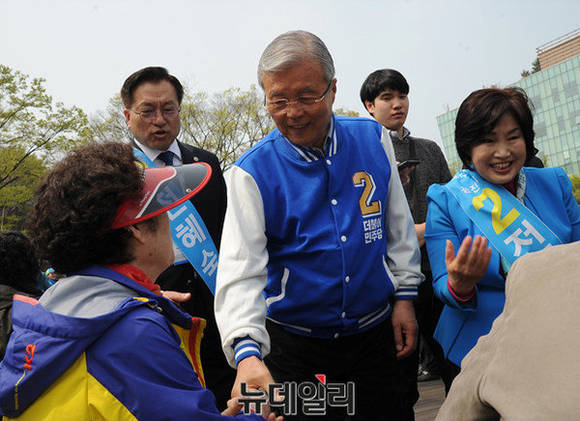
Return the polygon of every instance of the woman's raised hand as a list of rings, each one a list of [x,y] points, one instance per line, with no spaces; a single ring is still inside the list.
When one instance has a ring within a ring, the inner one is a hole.
[[[470,236],[465,237],[458,251],[456,256],[454,256],[454,247],[452,242],[447,239],[446,248],[446,264],[448,275],[449,284],[455,293],[460,296],[467,296],[472,293],[477,282],[484,276],[491,257],[491,249],[487,247],[487,241],[484,237],[477,235],[473,241]]]

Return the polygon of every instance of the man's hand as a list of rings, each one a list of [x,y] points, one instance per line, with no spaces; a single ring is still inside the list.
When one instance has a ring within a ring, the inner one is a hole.
[[[392,315],[392,322],[394,333],[395,344],[397,353],[396,354],[397,358],[400,359],[409,356],[415,349],[417,344],[418,328],[413,306],[413,302],[409,300],[400,300],[395,302]]]
[[[161,291],[162,296],[176,303],[180,303],[185,302],[191,299],[191,293],[186,293],[174,291]]]
[[[410,176],[415,167],[409,167],[399,170],[399,173],[401,180],[402,185],[405,186],[410,183],[411,179]]]
[[[260,390],[260,388],[266,391],[269,391],[269,385],[275,383],[267,367],[260,359],[255,356],[251,356],[244,359],[239,363],[237,370],[237,374],[232,391],[231,395],[233,398],[241,396],[241,383],[246,383],[248,389]]]
[[[227,401],[227,408],[223,411],[221,413],[222,415],[227,416],[234,416],[236,415],[242,410],[243,406],[239,401],[238,398],[233,398]]]
[[[231,398],[227,403],[227,407],[221,414],[225,416],[234,416],[238,414],[242,410],[243,406],[239,401],[239,398]],[[277,416],[273,413],[269,413],[269,415],[267,415],[262,411],[263,418],[269,421],[283,421],[283,416]]]
[[[405,186],[410,183],[411,179],[410,177],[412,172],[415,170],[416,166],[412,165],[398,170],[402,185]],[[396,161],[396,164],[398,165],[401,163],[398,161]]]
[[[425,229],[426,223],[421,223],[423,224],[414,224],[418,241],[418,244],[420,248],[425,244],[425,239],[424,237],[425,233]]]
[[[260,390],[269,391],[269,385],[275,383],[267,367],[260,359],[255,356],[251,356],[242,360],[238,365],[237,370],[237,374],[231,394],[232,398],[241,397],[241,384],[245,382],[247,390]],[[262,408],[262,416],[270,421],[271,420],[276,420],[276,418],[269,418],[275,414],[271,413],[268,406]]]
[[[479,235],[474,238],[471,250],[470,247],[472,240],[470,236],[465,237],[455,257],[453,242],[447,240],[446,247],[446,264],[449,284],[455,293],[462,297],[471,294],[476,284],[484,275],[487,269],[491,256],[491,249],[487,247],[487,239]]]

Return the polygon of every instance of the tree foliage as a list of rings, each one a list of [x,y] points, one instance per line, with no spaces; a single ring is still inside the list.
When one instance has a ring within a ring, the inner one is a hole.
[[[122,142],[132,140],[132,135],[128,127],[123,114],[124,107],[120,95],[117,94],[110,99],[106,108],[104,111],[98,111],[95,115],[90,117],[89,122],[89,129],[87,133],[87,141],[115,141]]]
[[[24,229],[24,221],[29,208],[29,202],[40,179],[47,169],[44,161],[33,155],[16,167],[12,174],[12,178],[14,181],[4,187],[0,192],[0,231],[13,230],[20,231]],[[0,171],[5,171],[6,168],[14,167],[16,163],[25,152],[19,146],[0,148]]]
[[[462,169],[463,169],[463,164],[461,160],[460,159],[456,159],[448,162],[448,166],[450,170],[450,171],[453,176]]]
[[[572,175],[569,177],[572,183],[573,191],[574,196],[578,204],[580,205],[580,176],[576,175]]]
[[[51,164],[62,157],[65,152],[80,143],[87,129],[87,117],[79,107],[65,107],[62,103],[54,102],[51,96],[47,94],[42,77],[31,80],[28,76],[5,65],[0,65],[0,230],[14,229],[22,231],[30,200],[40,178]]]
[[[202,92],[187,94],[182,105],[182,139],[186,142],[210,151],[217,155],[223,168],[229,167],[237,158],[274,128],[274,124],[263,103],[263,99],[255,85],[251,85],[250,90],[244,91],[239,88],[232,88],[220,93],[210,96]]]
[[[44,79],[35,78],[30,81],[29,77],[4,65],[0,65],[0,150],[3,156],[10,159],[2,160],[0,167],[0,191],[15,183],[22,181],[23,173],[22,169],[27,166],[27,161],[36,158],[49,164],[61,157],[61,153],[79,144],[82,133],[86,130],[87,118],[83,111],[77,107],[66,108],[62,103],[54,103],[52,97],[45,92]]]
[[[334,114],[337,115],[345,116],[350,117],[360,117],[360,115],[358,112],[351,110],[346,109],[342,107],[338,107],[333,110]]]
[[[531,70],[524,69],[521,73],[521,77],[524,78],[530,76],[530,75],[538,72],[541,71],[541,67],[540,63],[539,58],[537,58],[532,62],[531,66],[532,64]]]
[[[229,167],[239,156],[273,129],[274,125],[272,120],[263,104],[263,98],[253,84],[249,90],[245,91],[238,88],[232,88],[217,94],[209,95],[204,92],[193,92],[187,88],[181,106],[181,129],[179,137],[181,141],[207,150],[216,154],[223,168]],[[122,114],[123,105],[118,95],[111,99],[106,110],[91,118],[89,140],[116,140],[131,139],[131,134],[128,129]]]

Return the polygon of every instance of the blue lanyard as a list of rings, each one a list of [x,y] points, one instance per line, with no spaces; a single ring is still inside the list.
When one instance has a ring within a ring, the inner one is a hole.
[[[202,278],[214,296],[215,294],[216,279],[218,260],[218,251],[201,217],[191,201],[187,201],[168,212],[173,241],[181,251],[187,260],[176,261],[174,265],[184,264],[188,261]],[[134,148],[134,154],[137,160],[144,164],[149,168],[156,167],[155,163],[150,159],[138,148]]]

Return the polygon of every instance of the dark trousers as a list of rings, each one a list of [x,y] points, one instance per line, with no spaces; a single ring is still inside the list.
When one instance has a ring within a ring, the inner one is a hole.
[[[418,357],[419,353],[417,348],[413,353],[406,357],[396,361],[400,387],[400,419],[406,421],[414,421],[415,417],[414,410],[414,406],[419,398],[417,377],[418,369]]]
[[[451,387],[454,378],[458,375],[460,371],[460,367],[448,360],[445,361],[441,375],[445,388],[445,395],[447,396]]]
[[[390,318],[379,325],[359,334],[331,339],[322,339],[293,334],[273,322],[267,321],[266,325],[271,339],[271,352],[265,360],[267,366],[276,382],[295,382],[299,384],[305,382],[316,382],[315,374],[326,374],[327,383],[345,383],[351,381],[355,383],[355,414],[347,419],[346,408],[330,408],[327,404],[325,417],[308,417],[301,412],[302,405],[298,403],[298,416],[285,416],[286,421],[316,418],[327,420],[401,420],[400,411],[400,398],[392,324]]]
[[[419,363],[423,368],[428,370],[434,374],[440,374],[443,369],[445,359],[442,348],[433,337],[439,318],[443,308],[443,304],[434,295],[432,283],[432,275],[430,271],[424,269],[425,281],[418,286],[418,298],[415,304],[415,309],[420,335],[420,340],[424,343],[419,345],[423,351],[419,356]]]
[[[445,375],[445,360],[440,345],[434,340],[433,336],[442,308],[442,303],[434,296],[432,284],[432,275],[430,271],[424,269],[425,280],[418,286],[418,298],[414,305],[419,331],[417,349],[409,356],[397,362],[398,373],[402,391],[401,405],[402,419],[407,420],[414,420],[414,406],[419,398],[417,378],[419,364],[434,373]],[[429,350],[427,354],[427,361],[421,361],[419,350],[422,347]],[[420,341],[424,341],[422,346]]]

